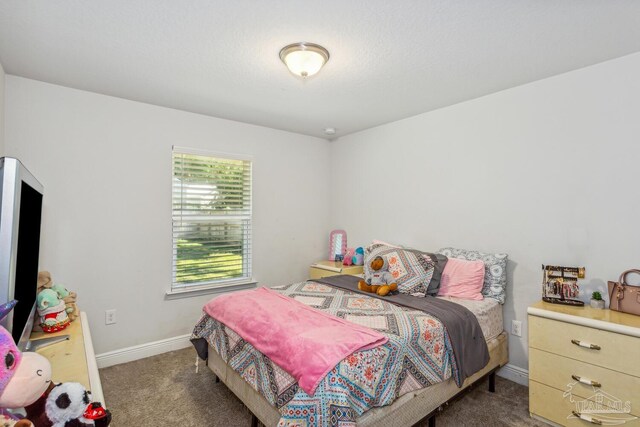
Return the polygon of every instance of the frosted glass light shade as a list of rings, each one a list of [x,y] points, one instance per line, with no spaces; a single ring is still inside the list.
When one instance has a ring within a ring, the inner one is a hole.
[[[293,74],[305,78],[313,75],[317,73],[329,59],[329,53],[326,49],[319,45],[311,43],[296,43],[283,47],[280,52],[280,57],[283,62]]]

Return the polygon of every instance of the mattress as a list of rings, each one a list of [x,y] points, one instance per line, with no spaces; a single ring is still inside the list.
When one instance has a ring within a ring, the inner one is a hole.
[[[475,315],[480,325],[485,338],[487,342],[495,338],[503,332],[503,307],[497,300],[490,298],[485,298],[479,301],[462,299],[453,297],[437,297],[456,303],[465,307]]]
[[[395,305],[385,301],[356,294],[314,282],[303,282],[278,288],[281,293],[323,311],[378,330],[388,335],[389,343],[368,352],[357,352],[342,362],[327,375],[313,397],[300,390],[292,377],[239,337],[233,330],[204,314],[194,329],[193,339],[201,339],[207,342],[251,388],[263,396],[270,405],[280,408],[281,424],[338,425],[331,420],[337,411],[342,414],[340,421],[347,425],[369,408],[390,405],[397,396],[416,394],[419,389],[447,380],[453,373],[449,339],[438,320],[421,311]],[[502,306],[495,300],[472,301],[445,298],[470,310],[477,317],[484,336],[489,341],[502,333]],[[303,420],[296,414],[300,411],[315,418]]]
[[[395,400],[391,405],[370,409],[357,418],[357,426],[369,427],[409,426],[413,425],[461,391],[451,378],[443,382],[404,395]],[[242,377],[236,372],[210,346],[208,366],[266,427],[277,426],[280,419],[280,412],[273,406]],[[482,370],[466,380],[462,388],[466,388],[491,371],[508,363],[507,337],[504,332],[496,338],[488,342],[490,360],[487,366]]]

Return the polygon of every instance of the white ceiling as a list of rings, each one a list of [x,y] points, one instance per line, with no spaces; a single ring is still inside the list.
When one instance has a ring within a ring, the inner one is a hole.
[[[159,105],[322,137],[324,127],[336,127],[336,137],[624,55],[640,51],[640,0],[620,0],[321,0],[220,1],[204,0],[121,0],[99,1],[75,0],[1,0],[0,5],[0,59],[7,73],[67,86]],[[319,74],[303,82],[289,73],[278,57],[279,48],[296,41],[318,42],[331,52],[331,59]]]

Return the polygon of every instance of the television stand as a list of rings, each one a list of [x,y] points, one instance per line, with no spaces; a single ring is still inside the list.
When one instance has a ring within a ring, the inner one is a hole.
[[[60,335],[53,337],[45,338],[34,340],[29,340],[26,345],[24,351],[29,352],[35,352],[39,349],[56,343],[65,341],[70,339],[70,335]]]
[[[33,332],[30,337],[30,341],[37,344],[41,339],[61,338],[61,342],[55,345],[41,347],[36,351],[50,361],[52,370],[52,379],[55,383],[66,382],[77,382],[83,385],[86,389],[91,391],[92,400],[102,402],[104,406],[108,408],[105,402],[92,342],[88,319],[85,312],[80,312],[80,317],[71,322],[67,328],[59,332],[47,334],[42,332]]]

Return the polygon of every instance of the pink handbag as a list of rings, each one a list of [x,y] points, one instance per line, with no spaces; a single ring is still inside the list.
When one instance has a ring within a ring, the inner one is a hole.
[[[608,288],[610,300],[609,309],[636,315],[640,315],[640,286],[634,286],[626,284],[626,276],[630,273],[640,274],[640,270],[636,269],[632,269],[624,272],[621,275],[618,282],[608,281]]]

